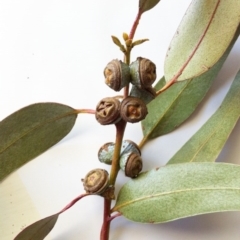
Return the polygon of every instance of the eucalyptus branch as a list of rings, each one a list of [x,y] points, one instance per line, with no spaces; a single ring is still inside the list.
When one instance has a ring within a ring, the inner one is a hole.
[[[96,111],[92,109],[77,109],[74,111],[78,114],[85,113],[91,114],[95,114]]]
[[[76,109],[63,104],[48,102],[32,104],[19,110],[0,121],[0,180],[4,179],[7,175],[53,146],[66,136],[72,130],[79,113],[93,114],[97,122],[102,125],[115,125],[115,139],[102,145],[97,154],[98,160],[102,163],[111,165],[110,171],[104,168],[95,168],[89,171],[82,180],[83,187],[86,193],[79,195],[57,213],[42,219],[25,228],[13,239],[17,240],[28,239],[41,240],[47,236],[58,220],[59,215],[70,208],[85,196],[94,195],[103,200],[103,210],[100,240],[109,240],[111,221],[118,217],[123,216],[132,221],[145,223],[161,223],[200,214],[225,211],[240,210],[239,198],[240,166],[223,163],[214,163],[240,116],[239,102],[240,98],[240,70],[232,85],[221,106],[193,137],[167,162],[166,166],[159,167],[141,173],[144,161],[141,154],[141,150],[149,140],[162,136],[172,131],[186,120],[193,112],[211,87],[213,80],[218,74],[239,34],[240,4],[239,0],[219,1],[209,1],[193,0],[182,20],[167,51],[164,66],[164,76],[153,88],[153,84],[157,77],[155,64],[150,60],[140,55],[131,63],[132,48],[149,40],[146,38],[135,40],[135,34],[141,18],[142,14],[156,6],[160,0],[139,0],[137,15],[133,23],[129,34],[123,33],[121,42],[117,36],[111,36],[113,42],[123,54],[123,60],[115,59],[111,60],[103,70],[105,84],[117,93],[115,96],[105,97],[98,102],[95,109]],[[141,122],[143,137],[138,145],[130,139],[124,139],[127,123],[136,123]],[[130,179],[116,192],[114,192],[120,170]],[[180,82],[167,91],[176,82]],[[93,44],[98,41],[89,41]],[[95,69],[90,65],[91,70]]]
[[[138,25],[141,17],[142,13],[140,10],[140,8],[137,14],[136,18],[133,24],[129,35],[129,39],[133,39]]]
[[[161,94],[161,93],[165,91],[175,83],[176,83],[176,79],[172,79],[174,80],[170,81],[165,85],[158,91],[156,93],[157,96]]]
[[[110,217],[109,217],[108,221],[111,221],[118,217],[122,216],[122,214],[120,213],[116,213],[116,214]]]
[[[114,152],[113,157],[111,170],[110,175],[109,184],[111,185],[115,185],[116,178],[119,170],[119,164],[120,152],[122,144],[123,137],[124,135],[124,131],[126,126],[126,122],[121,120],[120,122],[116,124],[116,138]]]
[[[77,197],[74,199],[62,209],[59,213],[60,214],[64,212],[70,208],[76,203],[84,197],[91,195],[87,193],[83,194],[82,194]]]

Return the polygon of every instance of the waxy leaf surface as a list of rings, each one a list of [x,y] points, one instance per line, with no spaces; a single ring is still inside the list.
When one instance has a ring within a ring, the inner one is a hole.
[[[149,10],[157,5],[160,0],[139,0],[139,8],[142,13]]]
[[[240,21],[240,0],[230,0],[226,1],[214,0],[209,1],[205,0],[193,0],[183,18],[171,43],[166,56],[164,69],[164,73],[166,80],[166,82],[174,80],[180,81],[190,79],[199,75],[205,72],[215,64],[223,54],[229,45],[235,33]]]
[[[240,116],[240,71],[239,71],[229,91],[224,100],[219,108],[212,116],[200,129],[197,133],[192,136],[189,140],[170,160],[167,164],[186,162],[200,162],[204,161],[207,162],[215,161],[222,149],[229,136],[238,120]]]
[[[13,171],[20,167],[25,163],[42,153],[55,144],[68,134],[74,125],[77,115],[75,110],[68,106],[56,103],[37,103],[23,108],[9,116],[0,122],[0,181]]]
[[[180,164],[172,164],[140,174],[136,179],[132,179],[123,186],[119,193],[116,204],[112,211],[117,211],[127,218],[133,221],[145,223],[158,223],[165,222],[196,215],[208,213],[226,211],[240,211],[240,166],[231,164],[219,163],[182,163]]]
[[[238,28],[234,38],[231,43],[227,50],[217,63],[209,70],[205,73],[200,76],[193,79],[176,83],[168,89],[162,93],[154,100],[148,104],[148,114],[146,118],[142,121],[142,128],[144,137],[142,141],[142,145],[146,140],[155,138],[170,132],[180,125],[184,121],[192,114],[205,95],[209,89],[213,81],[217,75],[221,68],[240,33],[240,28]],[[158,83],[155,88],[157,90],[161,89],[165,83],[165,79],[161,79]]]
[[[50,232],[53,228],[57,221],[59,214],[60,213],[58,213],[40,220],[30,225],[20,232],[14,239],[15,240],[43,240]]]

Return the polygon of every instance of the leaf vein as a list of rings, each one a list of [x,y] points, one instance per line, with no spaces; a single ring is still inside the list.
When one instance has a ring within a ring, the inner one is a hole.
[[[112,209],[112,212],[117,211],[122,208],[129,205],[133,204],[137,202],[142,201],[147,199],[159,197],[173,194],[180,193],[195,191],[211,190],[215,191],[222,190],[236,190],[240,191],[240,188],[226,187],[219,187],[217,188],[200,188],[190,189],[178,190],[166,192],[164,192],[156,194],[151,194],[147,196],[137,198],[121,204],[119,205],[118,205]]]
[[[196,45],[192,52],[186,61],[176,74],[169,82],[173,82],[177,81],[177,80],[181,75],[184,70],[187,66],[190,61],[193,57],[196,52],[201,44],[209,28],[216,13],[220,3],[220,0],[217,1],[219,2],[217,2],[212,14],[206,27],[206,28],[203,33]]]

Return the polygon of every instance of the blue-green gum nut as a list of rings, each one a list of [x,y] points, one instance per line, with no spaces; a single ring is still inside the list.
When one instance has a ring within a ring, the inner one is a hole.
[[[115,143],[111,142],[107,142],[109,143],[106,143],[99,149],[98,154],[98,158],[100,162],[110,165],[112,164],[112,159],[114,151]],[[122,143],[120,156],[128,152],[134,152],[140,155],[141,155],[141,152],[137,145],[137,144],[130,140],[124,140]]]
[[[139,61],[137,58],[137,60],[131,63],[130,66],[131,84],[132,83],[134,85],[139,87],[140,89],[141,87],[140,75],[139,70]]]
[[[137,86],[140,88],[146,88],[151,87],[154,82],[156,79],[156,66],[153,62],[148,59],[140,57],[138,57],[137,60],[132,63],[131,62],[130,69],[131,81],[133,85]]]
[[[121,155],[122,155],[128,152],[134,152],[140,155],[141,155],[141,152],[137,144],[130,140],[125,140],[122,142],[121,151]]]
[[[109,87],[116,91],[119,91],[124,87],[130,82],[130,70],[128,65],[120,60],[115,59],[108,63],[104,70],[105,82]]]
[[[129,177],[134,178],[138,176],[142,169],[142,159],[140,155],[138,153],[134,152],[128,152],[122,155],[121,154],[120,161],[120,168],[125,172],[125,176]]]
[[[115,143],[111,142],[109,142],[105,144],[99,149],[98,154],[98,158],[100,162],[105,163],[109,165],[113,164],[112,163],[112,158],[114,150]]]
[[[130,96],[139,98],[146,104],[147,104],[153,100],[156,96],[156,94],[155,90],[151,87],[143,89],[133,85],[130,93]]]

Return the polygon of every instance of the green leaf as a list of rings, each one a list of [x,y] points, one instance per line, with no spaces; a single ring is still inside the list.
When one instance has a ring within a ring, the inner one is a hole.
[[[174,164],[152,170],[141,174],[135,179],[129,181],[123,186],[119,193],[117,201],[112,211],[117,211],[127,218],[133,221],[145,223],[158,223],[170,221],[186,217],[202,214],[216,212],[240,210],[240,166],[231,164],[219,163],[183,163],[181,164]]]
[[[56,103],[37,103],[23,108],[9,116],[0,122],[0,181],[9,174],[30,160],[42,153],[55,144],[68,134],[74,125],[77,115],[77,111],[68,106]]]
[[[172,41],[168,50],[165,61],[164,73],[167,82],[175,80],[180,81],[189,79],[200,75],[205,72],[215,64],[223,54],[229,45],[235,33],[240,21],[240,0],[230,0],[226,1],[214,0],[209,1],[197,0],[193,0],[182,20]]]
[[[170,132],[180,125],[184,121],[192,114],[205,95],[209,89],[213,81],[217,75],[221,68],[234,44],[238,37],[240,32],[240,28],[238,28],[234,38],[231,43],[227,50],[217,63],[208,71],[200,76],[193,79],[176,83],[168,89],[162,93],[153,101],[148,104],[148,114],[146,118],[142,121],[142,128],[144,137],[141,143],[142,146],[148,139],[152,139],[160,136]],[[163,77],[158,83],[155,88],[157,90],[161,89],[165,83],[165,79]]]
[[[238,120],[240,116],[240,71],[239,71],[229,91],[224,100],[219,108],[205,124],[201,128],[198,132],[193,135],[189,140],[170,160],[167,164],[186,162],[208,162],[215,161],[233,129]]]
[[[43,240],[49,233],[53,228],[57,221],[59,214],[59,213],[53,215],[40,220],[30,225],[21,231],[14,239],[15,240]]]
[[[85,193],[78,196],[74,199],[62,209],[62,210],[55,214],[40,220],[30,225],[21,231],[14,239],[15,240],[43,240],[49,233],[52,230],[56,223],[60,214],[66,211],[78,202],[78,201],[87,196],[88,196],[92,195],[88,193]]]
[[[142,13],[149,10],[157,5],[160,0],[139,0],[139,9]]]

